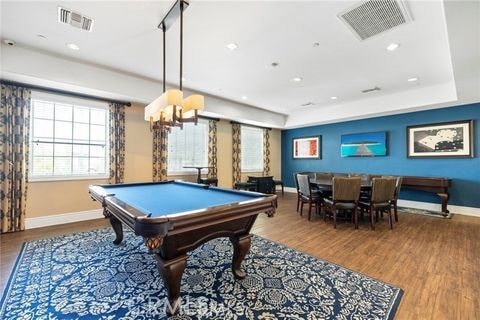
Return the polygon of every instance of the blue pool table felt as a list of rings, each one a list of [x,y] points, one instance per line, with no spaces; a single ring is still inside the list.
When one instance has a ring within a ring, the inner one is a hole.
[[[156,184],[113,186],[105,186],[105,190],[110,194],[115,194],[116,198],[142,211],[147,215],[151,212],[151,217],[158,217],[181,212],[204,209],[215,206],[230,204],[245,201],[252,200],[261,196],[254,194],[250,195],[240,192],[232,192],[211,188],[207,189],[186,184],[176,183],[160,183]]]

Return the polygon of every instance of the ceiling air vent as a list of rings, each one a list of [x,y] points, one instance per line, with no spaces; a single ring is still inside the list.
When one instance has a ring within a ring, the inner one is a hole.
[[[402,0],[368,0],[359,3],[343,12],[337,15],[360,40],[364,40],[381,33],[407,23],[413,20],[408,10],[406,2]]]
[[[89,32],[92,30],[93,24],[93,19],[90,18],[81,14],[62,7],[58,7],[58,21],[62,23],[68,24],[72,26]]]
[[[379,91],[382,89],[376,86],[373,88],[362,90],[360,91],[363,93],[368,93],[372,92]]]

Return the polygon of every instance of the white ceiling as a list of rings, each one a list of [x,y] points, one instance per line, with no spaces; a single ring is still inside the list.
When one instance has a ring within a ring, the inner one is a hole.
[[[452,98],[436,97],[435,90],[419,90],[444,85],[455,86],[462,81],[462,87],[469,92],[462,94],[470,101],[480,101],[480,88],[476,87],[480,78],[480,49],[478,33],[480,15],[478,1],[457,1],[453,4],[436,1],[407,1],[414,21],[364,41],[359,41],[336,16],[359,1],[192,1],[185,14],[184,35],[184,87],[271,111],[287,114],[291,118],[305,110],[315,113],[350,108],[360,109],[372,99],[382,99],[383,111],[393,110],[400,112],[416,106],[400,101],[402,96],[416,96],[423,106],[440,105],[444,99],[451,103]],[[161,55],[161,31],[156,28],[173,1],[142,2],[138,1],[66,1],[62,2],[48,1],[31,2],[15,1],[1,1],[1,38],[15,40],[18,46],[42,51],[52,55],[66,57],[148,79],[162,80]],[[167,82],[176,85],[178,81],[178,22],[167,32]],[[57,5],[77,11],[96,20],[90,33],[57,22]],[[304,117],[292,122],[291,127],[320,122]],[[390,52],[384,48],[393,41],[401,45],[396,51]],[[380,92],[362,94],[361,90],[377,86],[381,88]],[[64,43],[76,43],[80,48],[79,52],[68,49]],[[224,46],[232,41],[240,47],[232,52]],[[463,45],[472,47],[473,40],[473,50],[459,51]],[[292,79],[298,75],[304,80],[296,83]],[[406,80],[418,76],[419,81],[412,83]],[[277,69],[270,66],[271,62],[279,62]],[[301,107],[306,102],[313,102],[313,106]],[[339,100],[331,101],[330,96],[337,96]],[[453,7],[449,18],[448,5]],[[456,37],[465,40],[458,44]],[[39,33],[47,39],[38,38]],[[451,48],[453,42],[459,47]],[[451,55],[455,48],[458,54]]]

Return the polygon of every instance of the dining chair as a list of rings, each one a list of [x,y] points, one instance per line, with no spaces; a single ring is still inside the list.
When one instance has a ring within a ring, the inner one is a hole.
[[[392,206],[394,210],[395,222],[398,222],[398,209],[397,204],[401,187],[402,185],[403,177],[401,176],[397,176],[396,179],[395,190],[393,199],[390,200]]]
[[[303,207],[306,202],[309,205],[308,210],[308,220],[311,220],[311,216],[312,206],[314,206],[318,215],[320,212],[322,200],[321,193],[316,192],[312,191],[310,180],[310,177],[307,175],[298,174],[297,177],[300,199],[301,206],[300,207],[300,215],[304,214],[303,213]]]
[[[293,175],[294,177],[295,185],[297,193],[297,203],[296,210],[298,213],[300,205],[300,201],[301,197],[299,188],[297,175],[300,173],[294,173]]]
[[[353,213],[352,218],[355,224],[355,229],[358,229],[358,207],[361,185],[361,177],[338,177],[334,176],[332,183],[332,198],[327,198],[323,199],[325,210],[324,220],[326,221],[327,217],[327,212],[329,212],[333,218],[334,229],[336,228],[337,214],[337,210],[351,211]]]
[[[371,198],[367,201],[362,200],[360,203],[361,210],[367,209],[369,211],[371,224],[371,229],[375,231],[375,222],[378,218],[378,212],[388,211],[389,217],[390,229],[393,229],[392,208],[392,204],[391,202],[394,198],[396,183],[396,178],[374,178],[372,182],[372,189]]]

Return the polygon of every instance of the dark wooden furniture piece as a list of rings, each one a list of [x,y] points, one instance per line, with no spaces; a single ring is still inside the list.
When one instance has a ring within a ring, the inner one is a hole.
[[[240,190],[253,191],[257,191],[257,183],[255,182],[236,182],[235,185],[235,189]]]
[[[248,176],[248,178],[247,182],[252,183],[256,183],[256,191],[261,193],[270,194],[274,194],[275,192],[275,184],[273,178],[273,176]]]
[[[330,212],[333,218],[334,228],[336,228],[337,214],[337,210],[340,209],[346,211],[352,211],[355,229],[358,229],[358,203],[360,195],[361,183],[361,177],[355,177],[348,178],[344,177],[336,177],[334,176],[332,180],[333,187],[332,188],[332,199],[326,198],[323,200],[325,205],[325,212],[324,219],[327,220],[327,212]]]
[[[393,229],[392,207],[391,202],[395,196],[395,191],[397,179],[393,177],[391,178],[372,178],[372,185],[371,198],[366,201],[360,201],[360,206],[362,209],[367,209],[370,215],[371,227],[372,230],[375,230],[375,222],[378,218],[378,213],[381,211],[388,211],[389,217],[390,229]]]
[[[283,196],[284,194],[284,184],[282,180],[277,180],[275,179],[273,180],[276,188],[277,185],[280,185],[281,187],[281,191]]]
[[[156,255],[158,267],[164,281],[170,306],[167,308],[167,312],[175,313],[179,310],[180,298],[180,285],[182,276],[187,263],[187,253],[209,240],[220,237],[229,237],[234,247],[232,269],[235,278],[240,279],[245,278],[245,273],[241,268],[241,264],[250,247],[250,231],[259,213],[264,212],[270,216],[274,215],[277,196],[225,189],[184,182],[166,181],[163,182],[89,186],[89,191],[92,198],[102,203],[105,217],[109,218],[116,235],[115,244],[120,244],[123,238],[122,224],[126,226],[143,238],[148,249]]]
[[[202,183],[201,172],[202,169],[214,168],[210,166],[183,166],[183,168],[194,169],[196,169],[198,171],[197,178],[197,183]]]
[[[317,192],[313,192],[310,181],[310,177],[307,175],[298,174],[296,177],[298,184],[299,197],[301,205],[300,210],[300,215],[304,214],[303,213],[303,208],[305,203],[308,203],[308,220],[311,221],[311,216],[312,206],[314,206],[318,215],[320,212],[322,201],[322,197],[321,193]]]
[[[212,186],[218,186],[218,179],[216,178],[201,178],[199,183]]]
[[[451,185],[451,179],[439,177],[431,177],[409,176],[403,176],[403,178],[401,186],[404,188],[436,193],[439,197],[441,201],[442,208],[442,212],[443,216],[448,216],[449,212],[447,208],[449,197],[449,192],[448,190]]]

